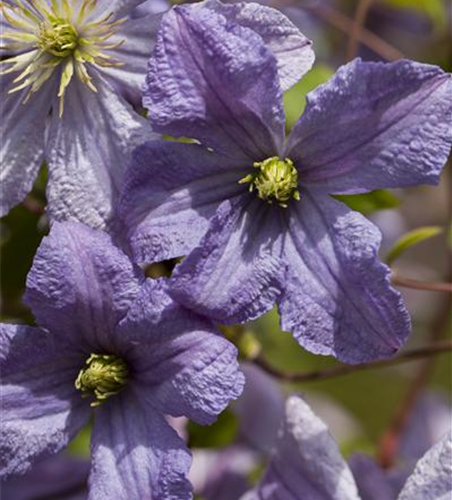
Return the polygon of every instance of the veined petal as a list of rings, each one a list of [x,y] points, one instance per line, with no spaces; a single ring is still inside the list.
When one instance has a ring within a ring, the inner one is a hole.
[[[150,14],[136,19],[130,19],[119,28],[117,33],[108,40],[113,45],[124,39],[124,43],[115,48],[109,50],[108,53],[114,61],[123,64],[120,66],[112,66],[102,68],[102,72],[108,79],[128,101],[137,106],[141,106],[142,96],[142,90],[145,80],[146,71],[149,59],[156,40],[158,28],[161,20],[161,15]]]
[[[176,303],[169,297],[165,280],[146,280],[137,299],[131,308],[126,318],[122,321],[117,333],[118,343],[123,343],[127,361],[134,369],[134,388],[139,397],[149,405],[166,414],[177,416],[186,416],[202,424],[211,423],[226,406],[241,393],[243,385],[243,376],[239,370],[236,348],[220,334],[209,321],[187,310]]]
[[[56,220],[77,220],[96,228],[113,229],[114,206],[122,186],[124,172],[130,161],[132,149],[153,136],[146,120],[138,115],[126,101],[118,96],[108,83],[99,77],[96,81],[97,93],[92,92],[86,85],[74,78],[65,96],[64,112],[61,118],[55,112],[52,117],[47,152],[49,171],[49,181],[47,193],[49,204],[49,215]]]
[[[389,268],[379,261],[377,252],[380,244],[381,236],[377,228],[360,214],[351,210],[345,205],[326,196],[305,191],[287,216],[287,231],[284,243],[284,256],[288,267],[285,291],[279,302],[282,329],[293,332],[296,339],[303,347],[317,354],[331,354],[345,362],[358,363],[393,355],[404,342],[410,330],[409,317],[399,293],[390,286]]]
[[[112,348],[112,334],[120,320],[125,316],[139,289],[139,278],[130,260],[117,248],[113,245],[108,235],[78,223],[56,223],[52,225],[50,235],[44,239],[38,250],[27,280],[26,302],[30,305],[39,324],[44,326],[72,345],[89,353],[94,348],[108,350]]]
[[[449,431],[442,440],[432,447],[419,461],[413,473],[408,479],[397,500],[446,500],[450,499],[452,492],[452,432]]]
[[[91,454],[92,458],[92,469],[89,481],[89,500],[174,500],[189,500],[191,496],[191,487],[186,477],[191,461],[191,456],[184,443],[166,421],[162,415],[144,404],[140,395],[136,396],[123,394],[97,409],[92,438]]]
[[[0,131],[0,181],[1,187],[0,216],[5,215],[10,208],[22,201],[31,189],[44,159],[44,143],[47,118],[52,104],[52,93],[56,91],[55,80],[50,80],[24,104],[28,89],[24,89],[20,92],[9,94],[15,75],[8,74],[0,76],[0,96],[1,108]]]
[[[245,496],[242,500],[300,500],[305,498],[314,500],[359,500],[355,482],[351,472],[341,454],[336,442],[330,434],[327,427],[312,411],[309,407],[300,397],[292,396],[287,400],[285,419],[273,454],[267,470],[254,491]]]
[[[298,166],[301,183],[318,185],[329,193],[359,193],[381,188],[406,187],[422,183],[435,184],[447,159],[452,142],[452,75],[445,73],[438,67],[405,60],[389,63],[366,63],[358,59],[339,69],[331,80],[308,95],[306,110],[291,133],[287,154]]]
[[[14,474],[24,474],[33,463],[64,448],[89,419],[89,407],[76,391],[74,384],[78,369],[79,358],[64,352],[56,342],[53,334],[41,329],[22,325],[0,324],[0,366],[2,377],[0,388],[2,409],[2,424],[0,428],[0,476],[4,478]]]
[[[241,161],[208,150],[198,145],[159,141],[145,143],[134,151],[132,163],[125,176],[125,183],[119,210],[127,228],[129,240],[137,262],[148,262],[159,261],[184,255],[193,249],[207,230],[209,221],[222,201],[242,193],[246,188],[237,182],[247,174]]]
[[[261,36],[266,46],[277,59],[278,72],[282,90],[286,91],[306,74],[312,67],[315,57],[311,41],[305,37],[293,23],[281,11],[255,3],[224,4],[217,0],[209,0],[202,5],[223,15],[230,20],[244,27],[249,28]]]
[[[260,36],[250,29],[241,26],[209,8],[200,4],[177,6],[164,16],[146,79],[143,102],[150,112],[150,119],[156,131],[170,135],[196,138],[206,145],[225,152],[238,151],[246,158],[256,161],[273,156],[282,150],[284,138],[284,114],[282,106],[282,94],[278,77],[276,59],[265,46]]]
[[[171,280],[171,294],[184,305],[200,314],[208,316],[216,322],[226,324],[240,323],[253,319],[270,310],[284,285],[286,266],[281,254],[281,242],[278,210],[261,200],[252,200],[252,194],[247,193],[232,202],[227,200],[221,204],[215,216],[211,219],[209,229],[196,248],[188,255],[176,269]]]

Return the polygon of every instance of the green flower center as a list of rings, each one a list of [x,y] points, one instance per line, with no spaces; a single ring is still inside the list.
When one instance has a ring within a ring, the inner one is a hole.
[[[37,44],[40,49],[57,57],[63,58],[71,55],[78,45],[78,35],[75,29],[67,20],[59,18],[50,18],[49,21],[40,24],[39,40]]]
[[[87,360],[85,367],[81,369],[75,382],[75,387],[84,393],[84,396],[94,396],[96,400],[90,404],[94,407],[98,406],[110,397],[118,393],[127,384],[129,373],[127,365],[123,359],[115,355],[91,354]]]
[[[250,174],[239,181],[239,183],[250,183],[249,191],[251,192],[256,189],[258,197],[266,201],[271,204],[275,201],[282,207],[286,208],[288,201],[292,198],[298,201],[300,200],[300,195],[298,189],[298,173],[292,161],[288,158],[281,160],[277,157],[271,157],[261,162],[257,162],[252,165],[260,171]]]

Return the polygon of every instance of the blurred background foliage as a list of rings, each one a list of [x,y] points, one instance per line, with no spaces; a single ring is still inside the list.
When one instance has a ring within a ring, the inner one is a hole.
[[[438,187],[420,187],[397,191],[376,191],[367,195],[341,197],[342,201],[369,217],[381,228],[383,235],[382,258],[396,241],[410,230],[425,226],[438,226],[444,231],[405,249],[394,265],[403,276],[421,280],[445,282],[451,280],[450,213],[451,173],[448,165]],[[305,394],[316,409],[316,401],[326,401],[335,405],[346,418],[347,425],[342,424],[334,411],[320,413],[330,426],[346,454],[359,450],[374,453],[381,437],[390,424],[397,409],[406,396],[422,365],[422,360],[388,368],[362,372],[323,381],[281,385],[286,393],[296,391]],[[358,36],[356,54],[367,60],[385,60],[379,49],[384,46],[383,51],[438,65],[450,72],[452,68],[450,36],[451,7],[449,2],[441,0],[376,0],[368,2],[364,25],[374,42],[371,47]],[[266,3],[282,9],[314,41],[318,61],[308,75],[284,95],[288,131],[303,111],[307,93],[327,80],[347,58],[354,16],[364,2],[352,0],[319,1],[311,0],[274,0]],[[48,231],[48,223],[45,213],[46,169],[44,165],[32,192],[22,204],[1,220],[1,320],[33,323],[33,316],[22,300],[26,276],[39,243]],[[266,360],[274,367],[294,372],[316,370],[338,364],[334,359],[312,355],[301,349],[289,334],[280,331],[277,311],[273,310],[264,317],[246,327],[247,337],[252,346],[258,346]],[[445,293],[404,289],[403,293],[412,316],[414,330],[407,347],[423,345],[433,338],[450,338],[450,299]],[[234,441],[237,429],[236,418],[231,410],[226,410],[211,427],[202,428],[192,423],[188,424],[188,440],[191,446],[204,448],[224,447]],[[430,389],[442,392],[450,402],[451,376],[451,356],[444,354],[435,358],[431,375],[425,383]],[[70,451],[77,454],[88,454],[89,427],[71,444]]]

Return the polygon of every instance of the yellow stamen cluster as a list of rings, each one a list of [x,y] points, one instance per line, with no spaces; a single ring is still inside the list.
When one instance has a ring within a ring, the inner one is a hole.
[[[101,14],[96,12],[97,0],[53,0],[49,3],[45,0],[11,0],[11,4],[0,1],[0,7],[4,20],[10,27],[0,35],[6,42],[0,47],[4,50],[16,52],[20,55],[9,57],[0,62],[3,68],[0,74],[19,73],[14,80],[9,94],[28,88],[24,103],[50,78],[56,69],[60,67],[58,96],[60,100],[59,115],[63,114],[64,97],[66,90],[74,75],[94,92],[97,90],[87,69],[90,65],[99,67],[120,66],[107,52],[120,46],[124,40],[113,43],[109,41],[117,32],[119,27],[126,19],[112,20],[115,14],[111,12]]]
[[[95,396],[95,401],[91,403],[92,407],[98,406],[112,396],[118,393],[126,385],[129,374],[127,365],[124,360],[119,357],[114,355],[98,354],[93,354],[87,359],[85,367],[81,369],[75,382],[75,387],[79,390],[85,393],[84,396]]]
[[[239,183],[250,183],[249,189],[251,192],[256,188],[258,197],[272,204],[274,200],[282,207],[286,208],[288,201],[292,198],[298,201],[300,200],[300,194],[298,190],[298,173],[292,161],[288,158],[281,160],[277,157],[271,157],[261,162],[257,162],[252,165],[260,171],[250,174],[239,181]]]

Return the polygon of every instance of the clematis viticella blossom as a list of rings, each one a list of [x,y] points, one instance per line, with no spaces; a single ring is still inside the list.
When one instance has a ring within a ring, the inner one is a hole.
[[[141,87],[144,82],[147,61],[154,43],[160,16],[150,11],[148,2],[138,11],[140,0],[44,0],[36,2],[25,0],[8,0],[0,5],[0,22],[2,37],[0,43],[0,93],[1,109],[0,134],[2,138],[0,151],[2,192],[0,210],[1,217],[12,207],[22,201],[30,190],[44,161],[47,165],[49,176],[47,192],[49,216],[57,220],[78,220],[97,228],[111,229],[113,222],[113,206],[118,194],[132,148],[153,136],[147,121],[134,110],[133,106],[141,105]]]
[[[271,459],[265,472],[254,489],[243,496],[240,500],[302,500],[306,499],[331,500],[363,500],[367,498],[359,495],[355,477],[341,454],[338,446],[324,422],[314,414],[305,401],[300,396],[292,396],[287,400],[285,416]],[[439,500],[449,498],[452,493],[452,463],[450,459],[452,451],[452,435],[450,430],[419,459],[413,472],[406,481],[397,499],[402,500]],[[371,498],[388,499],[393,495],[386,496],[387,490],[382,489],[377,476],[373,487],[381,494]]]
[[[2,324],[0,328],[0,354],[2,419],[0,453],[0,472],[2,480],[27,472],[32,465],[60,451],[92,417],[94,422],[91,439],[91,468],[89,480],[89,499],[191,499],[191,487],[186,477],[191,460],[188,448],[166,421],[166,415],[189,417],[201,424],[211,423],[230,401],[238,396],[242,390],[243,376],[238,367],[236,348],[219,334],[211,323],[177,304],[168,296],[166,281],[147,279],[111,241],[109,236],[77,223],[53,223],[51,231],[39,248],[27,281],[26,300],[35,315],[38,326]]]
[[[290,331],[301,345],[316,354],[333,355],[345,362],[356,363],[392,356],[403,344],[410,330],[410,319],[399,293],[391,287],[389,268],[378,259],[381,234],[374,224],[330,195],[363,193],[376,189],[436,184],[452,144],[452,78],[438,67],[405,60],[389,63],[367,63],[357,59],[340,68],[332,79],[309,94],[305,111],[286,140],[282,92],[309,69],[314,59],[310,43],[304,44],[305,61],[288,82],[283,71],[293,54],[283,43],[281,50],[272,52],[271,35],[284,31],[274,21],[274,33],[265,29],[275,12],[252,4],[228,6],[213,2],[175,7],[164,16],[150,63],[144,96],[153,128],[160,133],[193,138],[197,144],[151,141],[136,149],[125,183],[120,210],[128,229],[128,237],[137,262],[146,262],[186,256],[172,276],[171,295],[186,306],[223,324],[243,322],[256,318],[278,304],[282,329]],[[246,13],[254,10],[260,15],[246,17]]]

